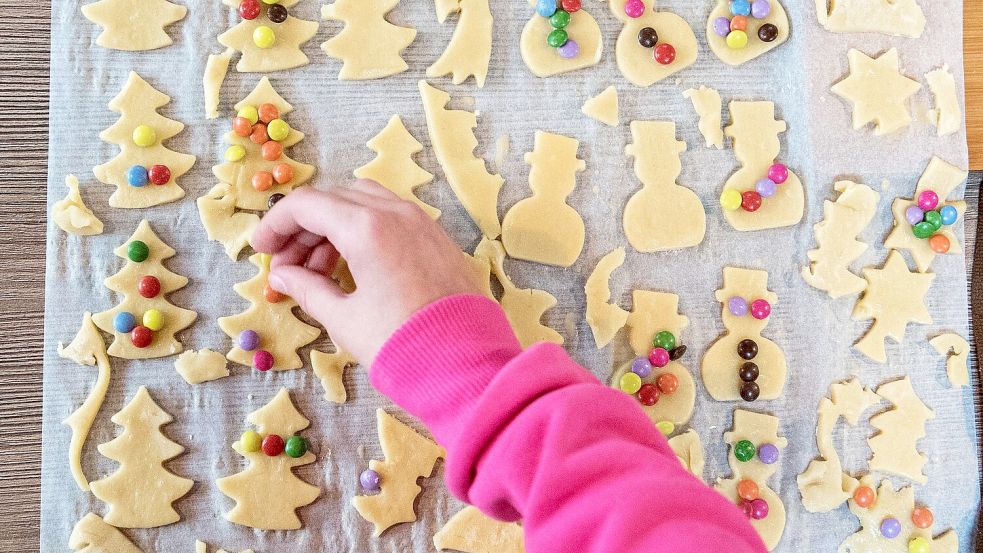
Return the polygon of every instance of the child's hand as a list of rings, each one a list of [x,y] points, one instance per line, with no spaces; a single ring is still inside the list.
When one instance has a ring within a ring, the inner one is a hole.
[[[403,200],[374,181],[359,180],[350,187],[336,187],[324,193],[308,186],[295,190],[280,201],[262,220],[251,240],[254,250],[272,254],[269,282],[274,289],[294,298],[305,311],[324,325],[331,337],[368,367],[387,339],[418,310],[443,297],[459,294],[481,294],[480,289],[460,250],[434,221],[414,204]],[[357,285],[357,291],[347,296],[330,277],[340,255],[347,261]]]

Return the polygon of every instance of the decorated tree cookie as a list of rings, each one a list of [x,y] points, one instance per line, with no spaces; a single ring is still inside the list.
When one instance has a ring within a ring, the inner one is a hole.
[[[790,26],[788,15],[779,0],[717,0],[717,4],[710,13],[706,29],[707,41],[711,49],[719,59],[730,65],[737,66],[756,58],[783,44],[789,38]]]
[[[354,356],[337,346],[335,352],[331,353],[316,351],[311,351],[311,363],[314,374],[320,379],[324,392],[324,398],[328,401],[339,404],[347,402],[347,393],[343,380],[345,369],[358,363]]]
[[[332,4],[323,6],[321,14],[323,19],[343,21],[345,25],[341,32],[321,45],[327,56],[342,60],[343,65],[339,75],[339,80],[354,80],[377,79],[403,72],[408,68],[400,53],[412,43],[416,35],[416,29],[396,26],[386,20],[386,14],[398,4],[400,0],[337,0]]]
[[[611,11],[624,25],[616,43],[616,58],[619,69],[628,80],[637,86],[646,87],[680,71],[694,63],[698,54],[697,40],[692,30],[684,19],[673,13],[656,11],[655,0],[608,0]]]
[[[319,328],[305,323],[295,315],[294,310],[298,305],[296,301],[272,289],[268,282],[270,256],[256,253],[248,259],[258,270],[257,275],[247,281],[234,285],[235,292],[250,302],[249,308],[239,314],[218,318],[218,325],[236,344],[227,354],[228,359],[241,365],[251,366],[260,371],[277,370],[291,370],[301,368],[304,364],[296,350],[317,339],[321,332]]]
[[[787,126],[784,121],[775,119],[774,104],[768,101],[751,102],[733,101],[729,104],[732,122],[723,132],[731,138],[736,157],[741,166],[725,183],[720,199],[725,218],[736,230],[747,231],[768,229],[794,225],[801,221],[804,211],[804,193],[802,184],[797,176],[784,164],[776,161],[782,148],[778,135],[786,131]]]
[[[184,452],[184,447],[172,441],[160,431],[160,427],[173,421],[173,417],[158,406],[151,397],[146,388],[141,386],[132,401],[110,420],[123,428],[123,433],[113,440],[100,445],[98,449],[102,455],[119,463],[119,467],[113,474],[91,483],[91,490],[96,497],[108,504],[109,510],[104,518],[107,523],[120,528],[150,528],[167,525],[179,521],[181,517],[171,504],[185,495],[192,487],[194,481],[172,474],[162,464]]]
[[[451,550],[466,553],[525,553],[524,534],[521,526],[517,523],[507,523],[490,518],[473,506],[467,506],[451,517],[447,522],[433,537],[434,546],[438,551]]]
[[[118,208],[145,208],[174,201],[184,197],[185,192],[176,181],[193,166],[196,160],[195,156],[172,151],[162,144],[184,130],[184,124],[160,115],[156,110],[170,103],[170,97],[156,90],[135,72],[130,72],[127,82],[122,90],[109,104],[110,110],[119,113],[120,117],[115,124],[100,133],[99,138],[105,142],[118,145],[121,152],[111,160],[92,169],[96,177],[102,183],[114,185],[118,189],[109,197],[109,205]]]
[[[880,431],[868,439],[872,455],[868,467],[873,471],[881,471],[905,477],[922,484],[928,481],[922,470],[928,458],[917,451],[917,442],[926,435],[925,423],[935,417],[934,412],[923,403],[914,392],[909,377],[904,378],[883,384],[877,388],[877,394],[893,405],[893,409],[873,415],[870,420],[871,426]]]
[[[817,21],[828,31],[846,33],[876,32],[895,36],[920,37],[926,24],[926,19],[922,10],[916,0],[838,0],[834,2],[816,2]]]
[[[239,72],[265,72],[285,70],[308,64],[310,60],[300,48],[315,35],[319,23],[296,18],[290,13],[290,9],[296,6],[301,0],[222,0],[223,4],[237,10],[236,18],[240,20],[235,26],[217,37],[219,43],[242,53],[236,67]]]
[[[728,461],[733,473],[731,478],[718,480],[715,489],[742,508],[769,551],[776,548],[783,534],[786,520],[785,508],[780,498],[768,485],[768,480],[778,471],[781,452],[787,445],[786,438],[778,436],[779,420],[772,416],[739,409],[734,411],[733,430],[724,433],[724,441],[731,446]]]
[[[642,184],[642,188],[629,199],[625,207],[623,222],[624,230],[630,244],[641,252],[652,252],[691,247],[701,243],[705,235],[706,219],[703,206],[697,194],[675,182],[681,171],[680,153],[686,150],[685,142],[676,140],[675,123],[659,121],[633,121],[631,125],[633,143],[626,147],[626,154],[634,158],[634,172]]]
[[[715,297],[722,305],[722,321],[727,331],[708,348],[701,362],[702,378],[709,394],[718,401],[742,401],[770,400],[779,397],[784,387],[787,370],[785,354],[779,346],[761,334],[768,323],[773,309],[777,302],[777,295],[767,290],[768,273],[764,271],[729,267],[723,269],[723,287],[717,291]]]
[[[417,483],[418,478],[430,476],[438,459],[446,455],[444,449],[415,431],[381,409],[377,409],[378,437],[386,461],[370,460],[369,468],[361,473],[359,480],[364,491],[377,493],[357,496],[352,499],[352,504],[361,516],[375,526],[374,534],[378,536],[391,526],[402,523],[415,521],[414,501],[422,489]]]
[[[581,0],[529,0],[529,4],[535,7],[535,12],[524,28],[520,40],[520,53],[527,67],[538,77],[546,77],[595,65],[600,61],[603,49],[603,44],[601,31],[596,21],[582,6]]]
[[[81,197],[78,178],[70,174],[65,181],[69,191],[65,198],[55,203],[52,208],[50,219],[67,233],[83,236],[97,235],[102,233],[104,226],[101,220],[86,206]]]
[[[187,12],[187,7],[165,0],[100,0],[84,5],[81,9],[84,16],[104,29],[95,41],[100,46],[111,49],[130,51],[143,51],[161,48],[170,45],[173,41],[166,31],[166,27],[184,18]]]
[[[157,237],[145,219],[125,244],[114,250],[115,255],[126,260],[126,265],[117,273],[105,279],[104,283],[107,288],[123,295],[123,299],[116,307],[93,315],[92,321],[103,331],[114,335],[114,339],[108,350],[109,355],[129,359],[145,359],[162,357],[180,353],[184,346],[176,339],[175,334],[191,325],[197,317],[196,312],[173,305],[168,301],[167,295],[184,287],[189,282],[187,278],[172,272],[164,266],[163,261],[175,255],[175,251]]]
[[[577,158],[579,140],[555,134],[536,131],[534,150],[526,154],[525,161],[531,166],[529,180],[532,196],[516,203],[506,214],[502,222],[502,243],[511,257],[561,267],[569,267],[578,259],[583,248],[585,237],[585,227],[583,219],[575,209],[566,203],[566,199],[575,190],[577,173],[582,172],[586,166],[583,160]]]
[[[232,446],[233,450],[248,461],[248,466],[240,473],[218,479],[216,483],[219,490],[236,502],[235,507],[224,515],[227,521],[261,530],[293,530],[301,528],[302,524],[296,512],[300,508],[310,504],[320,495],[320,489],[302,480],[293,473],[293,468],[313,463],[316,457],[309,450],[309,443],[300,433],[309,426],[309,422],[295,407],[286,388],[282,388],[270,402],[247,416],[246,422],[256,428],[246,430]]]
[[[876,58],[872,58],[853,48],[848,53],[850,75],[831,86],[831,91],[849,102],[852,106],[852,123],[854,129],[860,129],[873,122],[875,135],[889,134],[907,127],[912,120],[908,105],[908,99],[922,88],[917,81],[900,74],[898,51],[893,48]]]
[[[619,247],[605,255],[597,264],[588,278],[585,285],[586,307],[586,320],[591,330],[598,350],[605,347],[626,324],[630,313],[615,303],[609,303],[611,298],[610,281],[612,273],[624,263],[626,255],[624,248]]]
[[[80,551],[84,553],[143,553],[125,535],[116,528],[108,524],[96,514],[90,512],[75,524],[70,535],[68,547],[75,551]]]
[[[453,84],[460,84],[473,76],[479,89],[483,87],[487,76],[492,47],[493,29],[493,19],[489,6],[489,0],[437,0],[438,19],[442,24],[451,13],[459,13],[460,17],[457,26],[449,43],[442,55],[426,70],[427,78],[439,78],[451,73]]]

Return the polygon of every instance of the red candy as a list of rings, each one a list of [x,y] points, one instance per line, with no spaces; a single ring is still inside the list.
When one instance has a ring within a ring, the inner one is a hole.
[[[579,11],[581,8],[581,0],[561,0],[561,6],[566,12],[573,13]]]
[[[285,184],[291,181],[294,176],[294,171],[291,165],[283,163],[275,165],[273,172],[273,177],[278,184]]]
[[[168,167],[164,165],[157,164],[152,166],[148,172],[148,178],[150,182],[156,185],[165,185],[171,180],[171,173]]]
[[[131,340],[134,346],[138,348],[143,348],[147,347],[151,344],[153,337],[153,332],[148,328],[144,326],[135,326],[130,334]]]
[[[259,106],[258,111],[259,120],[262,122],[267,124],[274,120],[279,119],[279,111],[272,103],[265,103]]]
[[[662,393],[666,395],[671,395],[678,389],[679,383],[678,379],[674,374],[666,373],[659,376],[656,381],[657,386]]]
[[[742,193],[742,201],[741,206],[745,211],[754,212],[758,210],[762,204],[762,197],[757,191],[746,191]]]
[[[277,303],[283,300],[285,296],[279,292],[275,290],[268,284],[264,287],[264,297],[267,302],[272,303]]]
[[[857,505],[863,508],[868,508],[873,505],[875,498],[875,493],[873,489],[867,486],[860,486],[854,491],[853,498]]]
[[[233,120],[232,127],[235,134],[241,137],[248,137],[252,132],[252,124],[249,119],[242,117],[235,117]]]
[[[239,15],[244,19],[249,20],[255,20],[260,14],[261,8],[259,0],[242,0],[238,8]]]
[[[140,278],[138,282],[138,291],[141,296],[145,298],[154,298],[160,293],[161,287],[160,281],[155,276],[147,275]]]
[[[271,140],[262,145],[261,150],[262,158],[267,161],[277,161],[282,156],[283,148],[279,142]]]
[[[263,438],[261,444],[261,448],[264,454],[268,456],[273,457],[280,455],[284,449],[284,440],[279,435],[271,434]]]
[[[250,140],[257,145],[261,145],[265,143],[270,140],[267,132],[267,128],[265,124],[261,123],[258,123],[252,127],[252,131],[250,136]]]
[[[671,44],[663,43],[656,46],[654,50],[654,57],[657,62],[662,65],[669,65],[675,60],[676,54],[675,48]]]
[[[920,529],[928,529],[933,525],[934,517],[932,513],[928,508],[922,507],[918,507],[913,510],[911,514],[911,519],[914,526]]]
[[[273,354],[265,350],[257,350],[253,356],[253,363],[255,369],[261,372],[265,372],[273,368],[274,362]]]
[[[644,406],[654,406],[659,401],[660,395],[659,387],[650,383],[647,383],[642,385],[637,394],[638,399]]]

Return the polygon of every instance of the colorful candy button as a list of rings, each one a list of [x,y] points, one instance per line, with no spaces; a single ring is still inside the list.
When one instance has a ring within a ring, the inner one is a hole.
[[[278,303],[284,300],[286,296],[277,291],[268,284],[264,288],[264,299],[269,303]]]
[[[649,361],[654,367],[661,368],[666,366],[670,360],[668,351],[666,349],[659,347],[655,347],[650,350],[648,357]]]
[[[751,3],[747,0],[731,0],[730,5],[730,11],[732,15],[746,16],[750,15],[751,11]]]
[[[275,161],[279,160],[283,152],[283,148],[279,141],[268,141],[261,146],[261,157],[267,161]]]
[[[280,118],[280,113],[278,108],[273,103],[264,103],[257,108],[258,114],[258,120],[266,124],[268,124],[273,121]]]
[[[291,458],[299,458],[304,456],[308,450],[308,446],[307,442],[303,437],[296,435],[289,437],[284,447],[284,450],[287,456]]]
[[[262,25],[255,28],[252,36],[254,44],[261,49],[267,49],[273,47],[276,41],[276,36],[274,31],[269,26]]]
[[[880,526],[880,531],[883,537],[890,539],[896,538],[901,533],[901,523],[895,517],[888,517],[883,519]]]
[[[658,43],[658,35],[656,30],[651,27],[644,27],[638,31],[637,40],[641,46],[647,48],[654,48]]]
[[[164,317],[162,312],[157,309],[150,309],[145,312],[142,318],[143,326],[144,326],[153,331],[158,331],[162,329],[164,325]]]
[[[769,511],[769,507],[768,502],[761,498],[751,501],[751,518],[755,520],[762,520],[768,517]]]
[[[269,434],[262,439],[261,448],[264,454],[270,457],[274,457],[279,455],[283,452],[285,444],[283,440],[279,435],[273,434]]]
[[[580,51],[579,43],[572,39],[568,39],[566,43],[562,47],[557,48],[557,52],[562,59],[571,59],[575,58],[579,55]]]
[[[656,381],[657,386],[660,392],[668,396],[675,393],[679,386],[679,381],[677,376],[671,373],[666,373],[659,376]]]
[[[778,37],[778,27],[771,23],[765,23],[758,28],[757,35],[762,42],[769,43],[775,41]]]
[[[270,139],[277,141],[281,141],[287,138],[291,130],[288,124],[283,119],[275,119],[267,124],[267,133]]]
[[[121,311],[114,316],[113,325],[115,331],[121,333],[128,333],[132,331],[136,325],[136,321],[133,314],[125,311]]]
[[[918,507],[912,510],[911,517],[912,522],[918,529],[928,529],[934,524],[934,516],[930,509],[923,507]]]
[[[771,12],[771,6],[769,0],[754,0],[751,4],[751,16],[757,19],[762,19],[768,17]]]
[[[154,164],[148,172],[149,181],[155,185],[166,185],[171,179],[171,171],[166,165],[160,164]]]
[[[646,383],[641,386],[637,393],[637,397],[640,403],[646,406],[653,406],[657,404],[661,395],[659,388],[655,385],[650,383]]]
[[[262,145],[270,140],[267,129],[267,126],[263,123],[258,123],[253,125],[251,133],[249,137],[253,144]]]
[[[867,486],[858,486],[853,494],[853,501],[859,506],[863,508],[868,508],[873,505],[876,495],[873,489]]]
[[[240,445],[243,450],[250,453],[259,451],[261,448],[262,438],[259,433],[252,430],[247,430],[240,436]]]
[[[272,354],[265,350],[257,350],[253,356],[253,365],[255,369],[261,372],[269,371],[274,366],[274,359]]]
[[[652,371],[652,365],[646,357],[638,357],[632,361],[631,372],[635,373],[641,378],[646,378],[650,376]]]
[[[764,443],[758,449],[758,456],[762,463],[769,465],[777,462],[780,454],[779,449],[774,444],[768,443]]]
[[[748,212],[754,212],[761,208],[762,202],[762,197],[757,191],[746,191],[742,193],[741,208]],[[734,32],[740,32],[739,30]]]
[[[744,339],[739,342],[736,349],[739,356],[743,359],[749,361],[755,358],[758,353],[758,346],[754,340],[748,339]]]
[[[674,349],[676,346],[676,340],[672,332],[666,331],[660,331],[655,337],[653,343],[654,346],[663,348],[668,351]]]
[[[728,309],[731,314],[740,317],[747,315],[749,308],[747,301],[742,297],[734,296],[728,299]]]
[[[670,421],[664,420],[656,423],[656,427],[664,436],[668,436],[672,434],[675,429],[675,424]]]
[[[634,394],[638,392],[642,385],[641,378],[636,374],[632,372],[627,372],[620,377],[619,386],[622,391],[629,394]]]
[[[144,166],[134,165],[127,170],[126,175],[127,182],[130,186],[137,187],[143,187],[149,182],[148,172]]]
[[[734,454],[736,459],[741,462],[747,462],[753,459],[756,451],[753,443],[749,440],[744,439],[737,442],[734,447]]]
[[[239,348],[245,351],[254,351],[259,347],[260,339],[258,333],[253,330],[248,329],[243,331],[239,334],[238,343]]]
[[[949,240],[945,235],[939,234],[934,234],[928,239],[929,245],[933,252],[940,254],[948,253],[951,247],[951,244]]]
[[[269,190],[274,185],[274,178],[272,173],[264,171],[259,171],[252,176],[251,183],[255,190],[262,192]]]
[[[245,157],[246,153],[245,148],[241,145],[232,145],[225,151],[224,155],[224,159],[228,162],[236,162],[240,161]]]
[[[161,292],[161,284],[158,278],[151,275],[145,275],[139,279],[137,288],[139,293],[142,297],[150,299],[155,297]]]
[[[536,10],[537,14],[541,16],[546,18],[550,17],[554,14],[557,9],[557,4],[556,0],[537,0],[536,5]]]
[[[547,44],[554,48],[558,48],[563,46],[568,40],[568,34],[565,30],[561,29],[553,29],[547,36]]]
[[[722,37],[726,37],[729,33],[731,29],[730,26],[730,20],[726,17],[718,17],[714,20],[713,27],[714,31],[718,36]]]
[[[143,241],[135,240],[129,243],[127,247],[127,256],[130,261],[137,262],[144,262],[149,256],[149,247]]]
[[[569,25],[570,21],[570,14],[564,10],[558,9],[549,19],[550,25],[555,29],[565,29]]]
[[[364,471],[360,474],[359,481],[363,490],[372,492],[380,490],[381,479],[380,476],[376,471],[370,469]]]
[[[930,237],[935,231],[930,223],[924,221],[917,224],[912,227],[912,231],[915,236],[920,239],[926,239]]]
[[[627,0],[625,7],[625,12],[628,17],[633,18],[639,18],[644,14],[645,10],[645,6],[643,0]]]
[[[908,553],[930,553],[930,544],[926,538],[919,536],[910,540],[908,544]]]
[[[720,196],[720,202],[723,209],[731,211],[736,210],[741,207],[742,199],[741,193],[735,189],[725,189]]]
[[[744,401],[751,402],[756,401],[760,395],[760,386],[755,382],[745,382],[741,384],[739,392],[740,396]]]
[[[922,222],[924,219],[924,211],[916,205],[911,205],[906,209],[905,214],[906,221],[911,225],[915,225]]]
[[[154,129],[146,125],[139,125],[134,130],[132,134],[132,140],[137,146],[145,148],[152,146],[158,141]]]
[[[736,15],[731,18],[730,23],[730,30],[732,31],[736,30],[745,31],[747,30],[747,17],[740,15]]]
[[[789,174],[787,166],[780,163],[774,163],[769,168],[767,177],[777,184],[782,184],[786,182]]]
[[[135,347],[140,348],[148,347],[151,343],[153,338],[153,334],[151,330],[144,326],[136,326],[131,330],[130,335],[131,341]]]
[[[267,12],[267,16],[270,21],[277,24],[285,22],[289,15],[288,9],[283,4],[277,4],[270,6]]]
[[[939,202],[939,197],[933,190],[924,190],[918,195],[917,204],[922,210],[927,211],[934,210],[937,206]]]
[[[756,183],[755,190],[761,197],[766,198],[772,197],[777,192],[777,184],[769,178],[763,178]]]
[[[676,55],[676,50],[671,44],[663,43],[655,47],[654,52],[654,60],[661,65],[669,65],[674,62]]]
[[[953,206],[949,205],[945,205],[939,209],[943,225],[947,226],[952,225],[957,221],[958,217],[958,210]]]
[[[275,193],[270,195],[267,204],[269,209],[272,209],[275,204],[285,197],[285,195],[280,193]]]
[[[745,362],[739,370],[739,378],[744,382],[754,382],[758,379],[760,372],[758,365],[752,362]]]
[[[942,225],[942,218],[939,212],[934,210],[930,210],[925,212],[924,217],[924,221],[930,224],[933,229],[933,232],[939,230]]]
[[[738,482],[737,489],[738,496],[747,501],[752,501],[760,497],[760,491],[758,485],[753,480],[747,479],[743,479]]]
[[[259,115],[257,107],[252,105],[244,105],[237,113],[237,117],[241,117],[249,122],[249,130],[251,133],[251,127],[259,121]],[[241,136],[248,136],[248,132],[247,134]]]
[[[751,302],[750,311],[753,318],[760,320],[768,318],[771,312],[771,307],[769,302],[763,299],[758,299]]]
[[[561,0],[561,7],[566,11],[570,13],[574,13],[580,10],[582,6],[581,0]]]
[[[238,7],[238,12],[241,17],[246,20],[254,20],[260,15],[261,7],[258,0],[242,0]]]

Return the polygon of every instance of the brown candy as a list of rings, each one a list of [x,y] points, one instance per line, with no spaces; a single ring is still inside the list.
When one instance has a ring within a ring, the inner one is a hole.
[[[764,42],[772,42],[776,40],[778,36],[778,27],[771,23],[767,23],[761,26],[760,26],[757,32],[758,38]]]
[[[288,12],[287,8],[280,4],[272,4],[268,9],[267,13],[267,17],[274,23],[282,23],[286,20],[288,16]]]
[[[687,348],[685,345],[681,345],[669,351],[670,360],[675,361],[680,360],[686,352]]]
[[[737,352],[740,357],[746,360],[751,360],[755,358],[758,352],[758,345],[751,338],[740,341],[737,347]]]
[[[759,398],[760,393],[760,389],[757,383],[753,382],[745,382],[741,387],[740,394],[745,401],[752,402]]]

